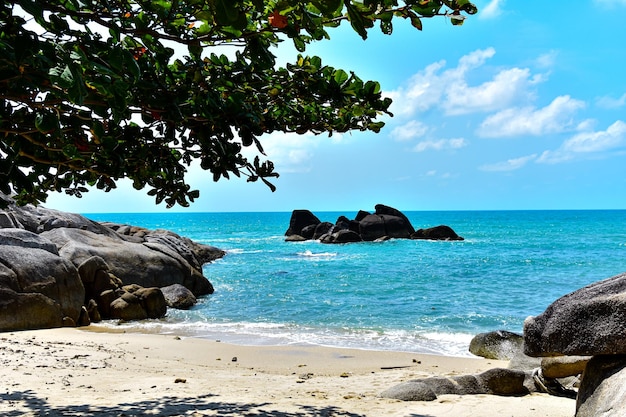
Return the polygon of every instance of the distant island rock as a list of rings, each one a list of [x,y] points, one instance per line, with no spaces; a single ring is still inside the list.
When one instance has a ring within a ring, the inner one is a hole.
[[[202,272],[202,265],[222,257],[226,253],[215,247],[199,244],[167,230],[150,230],[140,227],[92,221],[80,215],[34,206],[17,206],[10,197],[0,194],[0,198],[9,206],[0,212],[0,331],[7,331],[84,325],[107,318],[126,320],[164,317],[168,305],[188,308],[196,296],[213,293],[213,287]],[[161,288],[178,284],[174,292],[168,290],[166,298]]]
[[[335,223],[323,222],[309,210],[297,209],[292,212],[289,227],[285,234],[287,241],[293,241],[318,240],[323,243],[346,243],[366,241],[380,241],[393,238],[400,239],[420,239],[457,241],[464,240],[451,227],[443,225],[422,229],[415,230],[406,215],[394,208],[381,204],[376,204],[374,213],[360,210],[352,221],[344,216],[340,216]]]

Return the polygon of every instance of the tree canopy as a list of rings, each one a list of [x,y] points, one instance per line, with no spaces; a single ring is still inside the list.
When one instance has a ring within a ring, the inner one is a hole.
[[[190,165],[194,160],[216,180],[245,175],[250,182],[261,180],[274,190],[271,179],[278,176],[271,161],[243,157],[242,148],[253,146],[264,156],[261,136],[275,131],[319,134],[357,130],[378,132],[383,126],[379,116],[389,113],[390,99],[382,97],[380,85],[374,81],[363,82],[356,74],[324,65],[319,57],[303,55],[308,44],[330,38],[329,31],[346,21],[363,40],[376,25],[386,34],[392,34],[394,23],[403,18],[418,30],[422,30],[422,19],[446,15],[454,25],[462,25],[464,17],[478,11],[468,0],[114,0],[8,0],[0,5],[0,192],[14,195],[19,204],[44,202],[49,192],[57,191],[80,197],[91,185],[109,192],[120,178],[129,178],[137,190],[146,188],[159,204],[188,206],[199,194],[184,179]],[[292,63],[278,67],[273,52],[280,41],[291,41],[300,53]],[[235,46],[235,54],[220,54],[221,46]]]

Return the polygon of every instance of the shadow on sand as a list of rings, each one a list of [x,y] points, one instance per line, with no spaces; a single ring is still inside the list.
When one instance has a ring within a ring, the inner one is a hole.
[[[164,397],[158,400],[151,400],[129,403],[122,403],[112,406],[94,406],[87,404],[63,406],[53,406],[45,399],[37,396],[31,391],[27,390],[8,393],[0,393],[0,414],[5,417],[44,416],[48,417],[91,416],[107,417],[164,416],[170,417],[177,416],[248,416],[271,417],[365,417],[364,415],[352,413],[332,406],[324,407],[316,407],[303,405],[297,406],[299,411],[289,412],[272,410],[271,403],[248,404],[242,403],[231,403],[214,401],[218,397],[210,394],[191,398],[169,397]]]

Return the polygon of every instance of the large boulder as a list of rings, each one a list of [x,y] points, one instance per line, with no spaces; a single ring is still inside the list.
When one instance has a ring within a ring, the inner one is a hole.
[[[523,350],[523,336],[515,333],[504,330],[502,330],[477,334],[470,342],[469,350],[472,354],[489,359],[506,360],[510,360]]]
[[[60,255],[78,265],[90,258],[96,256],[106,260],[111,272],[125,284],[137,284],[144,287],[162,287],[177,283],[185,286],[197,295],[209,294],[213,292],[213,287],[198,268],[197,260],[193,266],[184,257],[167,245],[154,241],[146,244],[133,242],[123,239],[117,235],[109,236],[97,234],[86,230],[67,228],[60,228],[44,232],[41,235],[58,245]]]
[[[114,317],[126,319],[164,317],[168,305],[159,287],[180,284],[196,295],[213,293],[213,286],[202,274],[202,265],[224,256],[225,252],[211,246],[200,244],[165,230],[153,231],[138,227],[110,223],[106,224],[97,223],[78,214],[66,213],[41,207],[18,206],[6,195],[0,193],[0,197],[7,207],[0,213],[0,331],[57,327],[64,325],[86,325],[93,321]],[[126,284],[136,284],[132,293],[121,288]]]
[[[407,401],[434,401],[438,395],[449,394],[461,395],[478,394],[489,394],[506,396],[523,395],[530,393],[527,380],[531,377],[529,373],[518,370],[499,368],[494,368],[479,374],[448,377],[433,377],[413,380],[402,383],[387,390],[380,394],[381,397]]]
[[[576,417],[621,417],[626,415],[626,355],[601,355],[592,358],[585,368],[576,403]]]
[[[293,210],[290,220],[289,227],[285,234],[286,236],[295,235],[301,235],[301,232],[304,227],[312,225],[316,225],[320,223],[320,221],[311,211],[307,210],[297,209],[299,210]]]
[[[188,309],[196,304],[197,300],[191,291],[185,287],[179,284],[174,284],[169,286],[161,288],[166,302],[168,307],[179,309]]]
[[[0,331],[57,327],[63,323],[78,322],[85,296],[85,291],[76,267],[69,261],[58,254],[56,246],[50,241],[34,233],[21,229],[0,229],[0,289],[4,290],[0,294]]]
[[[453,229],[448,226],[444,225],[440,225],[434,227],[423,229],[419,229],[411,235],[411,239],[443,240],[458,241],[464,240],[464,238],[458,235]]]
[[[587,286],[564,296],[555,301],[539,316],[526,318],[524,325],[525,349],[526,354],[539,357],[546,356],[572,355],[585,356],[626,354],[626,273]]]

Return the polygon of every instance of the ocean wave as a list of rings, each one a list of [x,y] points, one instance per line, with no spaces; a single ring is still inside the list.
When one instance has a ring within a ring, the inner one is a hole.
[[[332,252],[328,252],[314,253],[310,250],[306,250],[303,252],[297,252],[298,257],[299,256],[311,258],[321,258],[336,257],[338,253]]]
[[[219,322],[179,320],[169,318],[158,320],[150,320],[122,323],[111,321],[103,321],[96,326],[111,329],[122,329],[127,332],[167,334],[221,341],[234,344],[256,346],[306,345],[371,350],[411,352],[463,357],[471,357],[468,348],[473,335],[461,333],[446,333],[380,329],[320,328],[283,323],[261,322]]]

